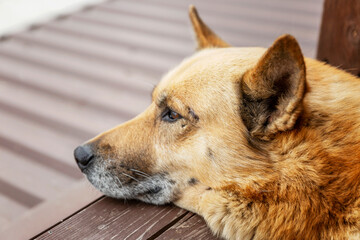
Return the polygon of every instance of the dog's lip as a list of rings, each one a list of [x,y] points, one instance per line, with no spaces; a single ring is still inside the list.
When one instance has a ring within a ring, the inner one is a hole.
[[[88,170],[91,166],[91,162],[90,164],[83,168],[80,168],[80,170],[82,173],[86,175],[88,171]],[[80,162],[79,165],[82,165]]]
[[[161,186],[155,185],[157,186],[154,186],[150,188],[144,189],[143,191],[139,192],[139,191],[133,195],[139,197],[139,196],[154,195],[159,193],[164,189]],[[137,187],[139,183],[135,185],[132,186],[135,188],[136,188],[136,185]]]
[[[143,194],[157,194],[158,193],[163,189],[159,186],[155,186],[155,187],[148,190]]]
[[[153,196],[157,194],[161,194],[161,191],[164,189],[159,186],[153,186],[155,187],[146,190],[142,192],[139,192],[133,196],[136,199],[140,198]]]

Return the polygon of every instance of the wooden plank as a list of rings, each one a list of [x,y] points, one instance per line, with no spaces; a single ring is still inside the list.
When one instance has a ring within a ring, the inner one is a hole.
[[[306,29],[305,34],[310,30],[317,31],[315,23],[320,21],[320,17],[312,15],[313,16],[304,19],[303,15],[280,11],[277,12],[260,9],[256,9],[257,15],[253,14],[254,8],[249,7],[246,5],[241,6],[241,11],[237,8],[230,6],[226,7],[223,2],[219,3],[207,4],[207,2],[201,1],[194,1],[199,11],[203,13],[204,19],[213,26],[223,31],[225,30],[229,32],[235,31],[236,33],[240,29],[246,30],[251,34],[266,36],[267,35],[271,36],[279,30],[289,26],[292,22],[298,30]],[[178,21],[187,22],[187,11],[189,3],[183,2],[168,3],[168,1],[162,0],[154,0],[157,4],[147,1],[115,1],[110,3],[114,6],[122,9],[122,11],[127,10],[139,13],[146,12],[159,15],[163,18],[174,19]],[[302,25],[308,21],[311,27]]]
[[[246,11],[242,11],[240,6],[236,9],[240,11],[228,19],[226,14],[217,15],[215,10],[211,11],[206,10],[207,3],[203,1],[198,1],[197,5],[203,19],[205,19],[209,26],[230,43],[236,46],[259,46],[268,47],[279,35],[287,33],[293,34],[301,44],[303,51],[306,55],[311,57],[315,55],[318,32],[316,28],[312,29],[306,28],[301,29],[291,24],[295,23],[299,20],[290,21],[292,20],[283,16],[282,20],[285,24],[281,26],[271,20],[277,16],[272,16],[271,12],[267,13],[268,19],[260,22],[252,21],[248,18],[243,18],[240,16],[259,11],[255,8],[251,8]],[[120,13],[127,12],[139,16],[154,18],[165,21],[173,21],[183,25],[188,22],[187,15],[183,13],[187,11],[187,6],[175,8],[164,4],[153,4],[148,1],[114,1],[109,3],[113,9],[116,9]],[[320,26],[320,16],[316,16],[318,20],[313,22],[313,25]],[[206,11],[200,11],[204,5]],[[254,16],[259,17],[259,15],[254,14]]]
[[[27,211],[29,210],[29,208],[15,201],[14,201],[7,196],[0,193],[0,206],[4,206],[5,207],[0,207],[0,236],[2,236],[1,231],[6,228],[9,224]]]
[[[294,11],[303,14],[304,17],[307,17],[309,15],[319,15],[319,10],[321,11],[323,0],[304,0],[300,1],[292,0],[294,1],[282,0],[273,0],[269,1],[259,0],[228,0],[223,2],[231,6],[236,9],[242,9],[242,5],[251,6],[255,9],[262,8],[267,9],[271,11],[275,9],[279,11]],[[217,1],[215,0],[211,0],[211,3]]]
[[[5,56],[9,58],[26,61],[31,61],[39,65],[45,66],[54,69],[58,69],[62,71],[67,72],[79,77],[91,79],[94,81],[105,78],[109,82],[118,82],[118,76],[131,76],[133,72],[139,71],[139,69],[132,69],[122,68],[118,66],[104,64],[103,62],[98,60],[61,51],[35,45],[27,45],[16,41],[10,40],[0,46],[0,56]],[[145,74],[156,77],[161,77],[158,75],[155,76],[155,73],[151,73],[144,71]]]
[[[61,192],[68,188],[68,186],[74,183],[74,179],[68,177],[40,164],[35,163],[34,161],[30,161],[25,157],[10,151],[0,146],[0,153],[1,157],[0,166],[0,175],[2,179],[14,186],[24,191],[29,191],[33,195],[39,198],[44,200],[48,200],[53,198]]]
[[[66,221],[48,230],[41,235],[35,238],[36,239],[94,239],[148,239],[159,232],[164,231],[169,223],[175,222],[181,219],[187,212],[183,210],[170,205],[162,206],[155,206],[136,201],[129,201],[124,204],[124,200],[117,200],[108,198],[104,198],[88,207],[82,211],[66,220]]]
[[[76,32],[80,34],[86,35],[92,38],[108,42],[113,44],[125,46],[129,46],[136,49],[144,51],[149,51],[158,52],[165,55],[180,56],[185,56],[189,54],[193,48],[193,44],[190,42],[185,42],[178,39],[163,39],[163,37],[149,34],[143,33],[139,31],[135,31],[124,29],[119,29],[115,32],[113,27],[105,26],[99,26],[90,22],[76,21],[69,18],[69,21],[62,21],[55,24],[50,24],[43,27],[55,29],[58,31],[67,31]],[[187,15],[185,13],[184,17]]]
[[[115,48],[102,43],[96,42],[89,39],[80,39],[71,35],[67,35],[52,31],[54,34],[50,34],[45,30],[39,29],[39,30],[30,34],[19,34],[13,38],[19,41],[34,46],[39,46],[57,51],[67,52],[68,53],[81,56],[98,61],[100,61],[107,65],[122,66],[128,68],[140,68],[144,71],[149,73],[160,74],[178,63],[179,58],[176,58],[168,56],[161,56],[160,54],[148,53],[145,51],[135,51],[131,48],[119,46]]]
[[[76,184],[75,184],[66,191],[59,194],[54,200],[42,203],[29,211],[14,221],[1,231],[0,232],[1,239],[17,240],[18,239],[29,239],[33,237],[44,230],[61,222],[69,216],[84,208],[101,197],[101,194],[97,191],[86,181],[82,181]],[[62,237],[57,239],[63,239]]]
[[[58,98],[79,106],[95,109],[99,113],[103,112],[118,117],[129,119],[145,109],[150,104],[150,92],[154,85],[149,83],[144,85],[135,92],[125,86],[123,89],[111,88],[104,86],[100,83],[94,82],[87,83],[73,76],[66,76],[42,69],[37,70],[37,68],[12,59],[0,56],[0,82],[4,82],[0,89],[14,85],[18,88],[21,87],[29,91],[39,92],[51,98]],[[14,71],[14,62],[17,67],[22,67],[22,74],[13,76],[12,72]],[[123,103],[131,101],[132,106]],[[137,98],[139,95],[148,97]]]
[[[78,169],[63,162],[51,156],[48,156],[40,152],[20,143],[6,138],[0,135],[0,145],[8,150],[16,153],[25,157],[30,161],[36,162],[37,164],[41,164],[52,169],[69,177],[74,179],[78,179],[82,177]],[[15,162],[14,164],[15,168],[16,166]]]
[[[213,240],[220,239],[213,234],[207,226],[203,218],[193,213],[189,212],[189,213],[179,221],[159,236],[155,239],[163,240],[180,239],[200,239]]]
[[[29,190],[25,191],[14,185],[0,178],[0,193],[7,196],[9,198],[16,202],[29,208],[33,207],[37,205],[41,202],[42,202],[42,199],[29,192]]]
[[[324,8],[322,20],[321,30],[318,47],[317,58],[334,66],[339,67],[355,75],[360,76],[360,0],[326,0],[324,4]]]
[[[73,158],[73,153],[71,150],[78,146],[83,141],[59,132],[54,131],[50,129],[45,128],[40,124],[29,121],[24,119],[20,119],[12,115],[5,112],[0,111],[0,136],[9,139],[10,141],[17,142],[22,145],[27,146],[39,152],[54,158],[58,159],[58,161],[70,166],[77,167]]]
[[[12,79],[6,79],[6,83],[0,76],[0,83],[2,83],[0,89],[0,109],[17,116],[20,118],[25,118],[29,121],[40,123],[43,126],[62,132],[67,135],[73,136],[82,141],[127,120],[130,116],[114,114],[89,107],[84,104],[78,103],[70,98],[66,98],[58,95],[54,92],[42,88],[38,89],[34,89],[32,85],[30,86],[21,84],[17,84],[16,80]],[[74,132],[69,132],[74,128],[78,129]],[[34,108],[35,105],[39,107]]]
[[[44,72],[48,74],[50,72],[53,74],[61,74],[64,79],[63,81],[70,77],[73,79],[77,79],[85,84],[90,83],[101,85],[110,88],[119,90],[124,89],[131,92],[140,93],[144,92],[144,84],[153,82],[159,80],[155,78],[157,77],[138,71],[134,71],[130,69],[124,69],[119,67],[116,72],[99,72],[102,74],[97,78],[90,75],[86,72],[81,70],[83,68],[78,69],[71,66],[67,67],[69,64],[63,66],[61,63],[63,62],[51,61],[46,61],[28,56],[20,55],[12,55],[8,53],[4,58],[17,62],[11,66],[12,73],[14,73],[14,67],[18,64],[26,64],[30,67],[33,67],[36,71],[41,73]],[[131,78],[134,81],[126,81]],[[50,31],[49,34],[55,34]]]
[[[245,1],[241,0],[236,3],[237,7],[228,2],[213,0],[208,1],[198,0],[193,0],[191,4],[197,6],[199,10],[205,12],[214,19],[219,18],[230,19],[235,22],[230,26],[234,26],[237,24],[245,21],[248,23],[256,23],[265,24],[269,23],[280,28],[286,27],[292,25],[300,30],[307,30],[311,29],[317,32],[317,26],[315,23],[319,21],[319,14],[321,14],[321,0],[314,0],[313,7],[314,11],[318,5],[318,12],[309,14],[305,12],[305,13],[293,8],[288,8],[284,9],[284,6],[289,6],[286,1],[281,1],[284,3],[279,6],[275,6],[270,2],[261,0],[249,1]],[[156,3],[156,5],[163,6],[168,6],[174,8],[178,8],[181,10],[188,8],[190,2],[181,1],[152,0],[152,4]],[[147,3],[149,2],[146,0],[140,0],[136,2]],[[254,14],[254,9],[256,9],[256,14]],[[132,0],[125,0],[130,2]]]
[[[172,22],[165,21],[154,18],[138,16],[124,11],[120,13],[120,12],[115,9],[111,6],[104,5],[100,5],[90,11],[82,12],[71,16],[72,19],[75,19],[95,23],[93,24],[106,25],[111,26],[115,28],[122,28],[129,29],[137,31],[145,32],[149,34],[152,34],[166,38],[174,38],[181,39],[184,41],[192,41],[192,37],[189,26],[182,23]]]
[[[44,117],[26,109],[15,107],[15,106],[11,104],[7,104],[3,102],[0,102],[0,110],[8,113],[12,115],[15,115],[19,117],[23,117],[33,122],[36,122],[43,125],[51,128],[76,137],[80,139],[84,139],[88,138],[92,135],[91,133],[60,122],[56,120],[53,120],[47,117]]]
[[[98,79],[92,78],[87,78],[81,75],[81,71],[79,74],[66,71],[66,69],[56,68],[49,64],[48,65],[37,62],[30,58],[8,57],[4,57],[0,57],[1,63],[8,66],[9,70],[2,69],[5,75],[10,75],[14,70],[14,65],[23,67],[27,74],[14,76],[11,78],[19,78],[19,76],[23,78],[29,74],[31,76],[36,76],[36,78],[41,78],[37,81],[43,81],[43,79],[45,74],[49,76],[52,82],[55,81],[68,84],[78,88],[83,85],[88,85],[96,87],[101,91],[111,91],[111,90],[119,92],[124,91],[136,94],[141,94],[148,93],[150,88],[159,80],[153,76],[138,72],[135,74],[131,74],[125,71],[121,72],[117,72],[116,78],[114,76],[108,81],[106,72],[103,77]],[[29,82],[32,83],[35,79],[30,78]],[[127,82],[130,78],[133,81]],[[73,80],[76,83],[71,84]],[[44,85],[46,83],[40,82]]]
[[[99,10],[104,11],[104,15],[109,15],[109,13],[118,16],[130,16],[135,17],[137,21],[143,22],[154,21],[158,24],[151,28],[151,33],[156,33],[160,36],[172,36],[178,39],[182,39],[186,40],[190,43],[192,43],[192,48],[194,51],[196,47],[193,39],[191,39],[193,36],[191,28],[188,21],[186,12],[188,11],[187,7],[184,7],[181,16],[180,14],[178,20],[169,18],[166,13],[159,13],[155,15],[146,11],[136,11],[132,9],[128,10],[118,6],[112,6],[102,5],[97,8]],[[226,26],[225,29],[223,27],[214,30],[220,33],[222,37],[226,38],[227,41],[236,45],[239,41],[245,46],[247,42],[251,46],[256,38],[250,33],[244,33],[244,30],[239,27],[229,30]],[[160,23],[166,23],[170,25],[169,27],[163,27],[156,30],[156,26]],[[85,20],[86,17],[84,16],[79,17],[75,15],[74,18],[81,20],[81,19]],[[187,36],[185,37],[179,37],[176,35]],[[137,29],[143,31],[141,29],[132,27],[133,29]],[[205,20],[208,21],[208,15]],[[269,41],[272,39],[268,37]],[[101,20],[103,22],[105,21]]]

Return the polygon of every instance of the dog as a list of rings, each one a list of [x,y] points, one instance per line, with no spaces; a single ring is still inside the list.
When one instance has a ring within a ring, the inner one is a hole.
[[[107,196],[124,199],[136,199],[156,205],[173,202],[178,206],[201,215],[215,234],[226,239],[360,239],[360,79],[346,72],[313,59],[304,58],[296,39],[289,35],[280,36],[270,48],[233,48],[213,32],[200,18],[194,6],[190,6],[190,17],[197,41],[198,49],[194,55],[186,59],[177,67],[166,74],[152,92],[152,103],[145,111],[133,119],[97,136],[75,149],[74,153],[77,164],[92,184]]]

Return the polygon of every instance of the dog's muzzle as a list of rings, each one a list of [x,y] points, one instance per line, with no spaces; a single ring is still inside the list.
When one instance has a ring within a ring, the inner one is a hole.
[[[94,154],[92,148],[88,145],[80,145],[82,146],[78,146],[74,151],[74,156],[77,164],[81,170],[82,171],[84,171],[90,164],[94,158]]]
[[[167,172],[155,173],[149,173],[140,169],[136,169],[136,162],[133,161],[129,164],[135,164],[134,166],[131,165],[125,166],[124,163],[130,163],[114,159],[99,155],[96,145],[89,143],[77,147],[74,151],[74,156],[77,164],[80,169],[87,177],[91,184],[107,196],[120,199],[137,199],[145,202],[159,205],[171,202],[176,196],[175,181],[171,179],[171,178]]]

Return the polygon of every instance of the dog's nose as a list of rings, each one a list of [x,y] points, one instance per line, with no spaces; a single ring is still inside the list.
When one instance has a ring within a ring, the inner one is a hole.
[[[77,163],[80,169],[82,170],[86,169],[94,157],[94,155],[92,149],[89,145],[84,145],[77,147],[74,151],[74,156]]]

